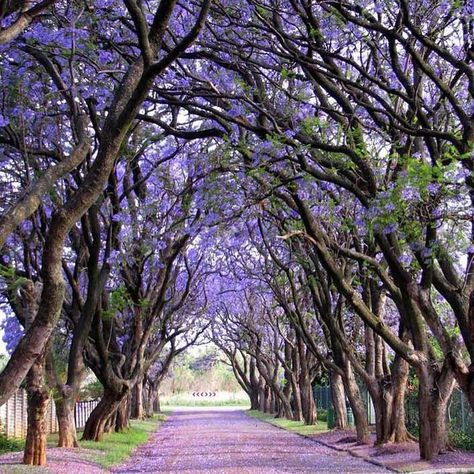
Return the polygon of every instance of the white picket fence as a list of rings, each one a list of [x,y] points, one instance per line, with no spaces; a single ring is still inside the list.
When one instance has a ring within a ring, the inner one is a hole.
[[[0,407],[0,431],[4,433],[9,437],[22,438],[26,438],[27,424],[27,394],[25,390],[19,389],[4,405]],[[86,422],[90,414],[100,400],[92,400],[90,401],[80,401],[76,403],[75,411],[76,429],[84,428]],[[48,434],[54,433],[58,433],[58,424],[56,414],[56,410],[54,401],[50,401],[48,408],[46,419],[46,430]]]

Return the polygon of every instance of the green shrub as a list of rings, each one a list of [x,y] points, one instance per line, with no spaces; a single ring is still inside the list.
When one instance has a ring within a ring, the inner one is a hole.
[[[24,441],[20,439],[14,438],[8,438],[5,433],[0,432],[0,455],[9,452],[16,451],[20,451],[24,449]]]
[[[473,434],[465,432],[453,431],[449,431],[449,442],[455,447],[461,449],[470,450],[474,450],[474,438]]]
[[[323,409],[319,409],[318,411],[317,409],[317,420],[323,422],[327,422],[327,410]]]

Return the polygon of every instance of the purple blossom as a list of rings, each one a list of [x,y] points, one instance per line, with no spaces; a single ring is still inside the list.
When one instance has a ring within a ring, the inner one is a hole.
[[[419,201],[420,199],[420,195],[419,191],[415,188],[409,185],[405,187],[402,191],[401,196],[404,201],[413,202]]]
[[[391,223],[384,227],[383,232],[385,234],[390,234],[394,232],[398,229],[398,227],[397,223]]]
[[[465,168],[460,168],[462,169],[459,169],[455,176],[455,180],[458,181],[464,180],[470,175],[470,171],[469,170]]]
[[[437,183],[430,183],[427,185],[427,189],[430,195],[434,195],[437,194],[440,189],[440,185]]]
[[[403,253],[399,258],[399,260],[402,264],[406,265],[410,265],[413,259],[413,257],[412,255],[407,253]]]

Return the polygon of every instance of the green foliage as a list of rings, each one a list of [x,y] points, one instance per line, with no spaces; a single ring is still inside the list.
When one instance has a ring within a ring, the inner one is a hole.
[[[120,285],[120,286],[113,290],[110,295],[109,302],[109,307],[106,311],[102,311],[102,318],[107,320],[112,318],[119,312],[123,311],[126,307],[131,305],[130,299],[126,289],[124,285]]]
[[[323,409],[319,409],[317,412],[317,417],[319,422],[327,422],[327,410]]]
[[[313,27],[311,27],[309,33],[311,38],[316,40],[320,40],[323,39],[323,36],[320,30]]]
[[[84,385],[81,389],[79,395],[80,399],[84,400],[91,399],[96,399],[102,397],[103,393],[103,387],[100,381],[96,379]]]
[[[8,289],[12,291],[16,291],[28,281],[28,279],[24,277],[18,277],[16,274],[16,270],[14,267],[10,267],[0,264],[0,277],[4,279],[8,285]]]
[[[259,5],[257,5],[255,9],[256,12],[263,18],[269,18],[271,15],[271,11],[263,6]]]
[[[224,358],[222,354],[214,348],[196,352],[192,352],[182,355],[176,360],[171,369],[168,376],[164,381],[161,387],[162,393],[168,397],[175,396],[181,394],[191,394],[195,391],[210,391],[235,393],[242,391],[233,374],[232,369],[220,360]],[[169,403],[176,404],[174,401]]]
[[[470,433],[455,431],[450,431],[448,435],[450,444],[458,448],[474,451],[474,436]]]
[[[280,74],[282,79],[294,78],[296,75],[296,74],[285,67],[283,67]]]
[[[301,125],[303,131],[306,135],[310,136],[319,131],[326,129],[330,125],[324,120],[318,117],[308,116],[302,120]]]
[[[13,438],[7,438],[5,433],[0,432],[0,455],[9,452],[20,451],[24,449],[24,440]]]

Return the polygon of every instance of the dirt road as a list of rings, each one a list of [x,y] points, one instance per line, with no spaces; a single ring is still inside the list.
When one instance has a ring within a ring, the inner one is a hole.
[[[171,415],[158,432],[154,434],[148,443],[137,449],[132,457],[123,465],[117,468],[112,472],[121,473],[151,472],[156,473],[227,473],[243,474],[270,473],[369,473],[390,472],[341,452],[333,450],[310,440],[249,417],[241,410],[213,410],[178,411]]]

